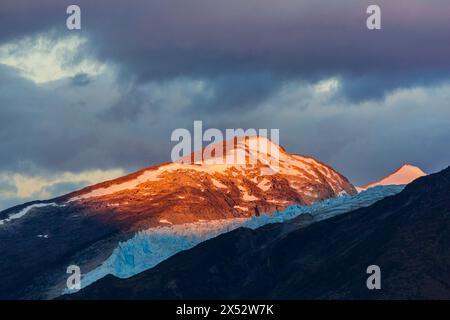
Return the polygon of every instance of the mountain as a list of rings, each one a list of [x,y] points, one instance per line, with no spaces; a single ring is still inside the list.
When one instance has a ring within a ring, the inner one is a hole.
[[[401,167],[395,171],[391,174],[382,179],[370,184],[366,185],[361,189],[368,189],[376,186],[385,185],[405,185],[410,183],[418,178],[422,177],[427,174],[418,167],[406,164]]]
[[[75,294],[64,296],[64,299],[291,299],[450,299],[450,167],[442,172],[423,177],[406,186],[402,192],[379,201],[370,206],[315,223],[307,223],[311,219],[307,213],[285,223],[271,224],[255,230],[240,228],[200,244],[192,249],[177,254],[151,269],[127,279],[119,279],[113,276],[107,276]],[[381,290],[368,290],[366,283],[368,276],[366,269],[373,264],[379,266],[381,271]]]
[[[330,167],[310,157],[289,154],[281,147],[262,137],[248,137],[244,139],[233,139],[232,143],[221,144],[224,156],[235,156],[244,155],[245,163],[217,164],[219,154],[211,153],[207,157],[203,151],[201,161],[187,164],[182,161],[153,166],[120,178],[102,183],[47,201],[36,201],[17,206],[0,212],[0,251],[3,261],[0,265],[0,298],[8,299],[29,298],[50,298],[60,295],[65,286],[67,277],[66,268],[72,264],[79,265],[84,274],[99,267],[110,256],[120,243],[131,238],[140,231],[152,228],[176,226],[182,224],[209,221],[225,221],[229,219],[248,218],[285,209],[293,204],[308,205],[333,197],[356,194],[356,190],[348,180]],[[198,159],[195,152],[190,158]]]
[[[204,157],[199,164],[195,162],[192,154],[192,164],[170,163],[148,168],[131,175],[90,187],[67,196],[64,200],[72,203],[95,215],[100,214],[106,210],[114,213],[126,227],[135,230],[163,225],[185,223],[200,220],[209,220],[252,216],[260,212],[271,212],[283,209],[294,203],[308,205],[321,200],[346,194],[355,194],[356,190],[348,180],[330,167],[310,157],[289,154],[284,149],[265,138],[259,136],[236,140],[224,146],[223,158],[229,155],[235,156],[240,153],[246,156],[246,162],[242,164],[217,164],[217,157]],[[277,163],[276,169],[269,164]],[[260,152],[264,147],[267,152]]]
[[[152,228],[138,233],[130,239],[120,243],[110,256],[98,267],[82,276],[80,286],[85,287],[109,274],[122,278],[127,278],[149,269],[177,253],[191,248],[202,242],[241,227],[256,229],[271,223],[279,223],[290,220],[302,215],[301,223],[313,223],[363,207],[368,206],[388,196],[396,194],[402,190],[404,186],[378,186],[353,196],[345,196],[328,199],[309,206],[293,205],[286,209],[269,214],[264,214],[247,218],[238,218],[195,222],[171,226]]]

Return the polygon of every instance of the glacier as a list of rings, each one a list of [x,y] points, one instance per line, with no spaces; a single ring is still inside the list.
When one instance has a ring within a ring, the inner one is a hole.
[[[206,221],[199,221],[186,224],[166,226],[148,229],[137,233],[130,239],[124,242],[120,242],[109,257],[98,267],[83,275],[81,281],[81,288],[85,287],[109,274],[122,278],[127,278],[153,267],[163,261],[181,251],[189,249],[204,241],[241,227],[255,229],[271,223],[280,223],[294,218],[302,214],[308,213],[312,215],[314,222],[326,219],[370,205],[388,196],[396,194],[403,190],[404,186],[377,186],[353,196],[345,195],[316,203],[310,206],[292,205],[285,210],[248,218],[241,218]],[[63,293],[72,293],[67,290]]]

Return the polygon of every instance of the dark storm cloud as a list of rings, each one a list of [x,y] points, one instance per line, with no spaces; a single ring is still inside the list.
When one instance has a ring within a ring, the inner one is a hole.
[[[341,83],[340,94],[352,102],[362,102],[366,100],[375,100],[379,101],[385,97],[390,92],[397,89],[412,87],[432,87],[441,83],[444,83],[450,79],[450,75],[448,71],[442,70],[413,70],[400,73],[391,73],[393,74],[376,72],[355,76],[345,76],[341,77]]]
[[[118,122],[126,120],[135,120],[142,114],[145,103],[150,103],[149,101],[145,101],[145,96],[133,88],[133,89],[128,92],[121,97],[119,101],[109,108],[102,113],[98,115],[98,117],[108,121],[116,121]]]
[[[228,112],[244,111],[247,109],[251,109],[270,97],[273,93],[277,91],[283,83],[283,79],[279,79],[269,74],[234,74],[232,75],[225,75],[221,77],[210,80],[211,89],[213,93],[212,101],[208,100],[203,102],[203,110],[211,109],[216,112]],[[214,106],[213,109],[209,106]]]
[[[426,68],[449,68],[450,43],[448,37],[450,27],[448,23],[449,5],[442,1],[429,2],[393,1],[380,1],[383,11],[383,31],[368,31],[365,25],[367,1],[295,1],[237,0],[214,2],[205,0],[183,1],[141,1],[143,7],[120,6],[91,14],[102,22],[96,21],[92,31],[100,40],[100,52],[104,56],[126,64],[144,80],[159,77],[170,77],[182,75],[209,76],[232,71],[245,74],[265,71],[292,76],[300,75],[304,77],[327,73],[363,74],[367,72],[401,72]],[[112,17],[104,18],[110,11]]]
[[[181,76],[200,77],[215,77],[226,73],[247,74],[273,73],[278,76],[310,78],[339,74],[351,77],[375,73],[379,79],[385,79],[395,74],[410,74],[424,69],[440,71],[449,69],[450,35],[450,3],[444,0],[422,1],[376,1],[382,7],[382,31],[368,31],[365,24],[367,7],[372,1],[349,0],[343,1],[283,0],[279,1],[263,0],[236,0],[220,1],[198,0],[183,1],[179,0],[93,1],[81,0],[77,2],[82,9],[82,34],[90,36],[98,56],[118,64],[125,75],[144,82],[151,80]],[[66,1],[41,1],[5,0],[0,10],[1,31],[0,41],[53,27],[63,34],[69,32],[65,27],[65,6],[70,3]],[[382,80],[377,85],[385,84],[386,90],[390,89],[391,82]],[[354,94],[353,90],[348,90],[348,94]],[[362,96],[364,91],[355,94]]]
[[[65,13],[66,1],[57,1],[49,0],[35,1],[19,0],[15,1],[11,0],[5,0],[1,2],[0,11],[0,43],[9,41],[24,36],[30,35],[47,30],[57,25]]]

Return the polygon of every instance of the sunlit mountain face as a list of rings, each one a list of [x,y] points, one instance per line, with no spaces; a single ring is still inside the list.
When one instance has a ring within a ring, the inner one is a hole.
[[[118,216],[117,220],[133,224],[132,220],[137,220],[137,226],[132,229],[168,224],[176,224],[204,220],[254,216],[258,212],[271,212],[284,209],[293,204],[311,204],[328,198],[345,195],[352,195],[356,193],[352,184],[344,177],[330,167],[312,158],[298,155],[291,155],[282,148],[264,137],[250,137],[239,143],[236,138],[234,145],[226,142],[222,144],[225,151],[221,160],[216,157],[201,158],[201,162],[187,164],[180,162],[164,164],[142,170],[133,174],[79,191],[66,197],[67,203],[82,207],[87,212],[101,216],[102,212],[110,212]],[[239,152],[245,157],[243,164],[226,163],[226,158],[231,155],[234,160]],[[278,155],[275,162],[270,152],[263,154],[258,150],[264,145]],[[254,142],[256,149],[252,149]]]
[[[426,175],[421,169],[415,166],[409,165],[404,165],[398,169],[391,174],[382,179],[370,184],[366,185],[363,189],[368,189],[376,186],[385,185],[405,185],[410,183],[417,179]]]

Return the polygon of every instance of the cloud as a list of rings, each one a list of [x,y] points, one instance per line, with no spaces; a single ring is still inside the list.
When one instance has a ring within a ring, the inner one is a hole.
[[[0,20],[6,24],[0,33],[0,43],[50,30],[64,38],[68,36],[81,34],[90,39],[90,48],[85,50],[96,54],[102,61],[118,65],[123,79],[144,82],[182,77],[210,79],[227,75],[248,76],[270,74],[290,80],[300,78],[311,82],[339,75],[349,79],[350,86],[343,92],[356,99],[380,99],[388,92],[399,87],[414,86],[415,81],[401,81],[406,78],[417,79],[417,74],[426,70],[430,79],[435,75],[440,79],[444,70],[448,79],[450,63],[447,55],[450,51],[448,15],[450,4],[444,0],[418,1],[400,0],[396,1],[380,0],[377,4],[382,8],[382,30],[370,31],[366,28],[366,9],[371,1],[352,0],[319,2],[312,0],[231,0],[225,1],[193,0],[188,3],[178,0],[137,0],[131,6],[124,2],[100,0],[96,1],[80,0],[78,4],[82,11],[82,32],[68,31],[65,26],[65,7],[69,3],[49,0],[40,1],[39,5],[29,1],[21,0],[24,10],[18,10],[17,0],[5,0],[0,11]],[[358,90],[354,84],[371,74],[369,82],[376,85],[371,92],[365,87]],[[392,76],[400,81],[388,81]],[[23,21],[19,27],[17,20]]]
[[[428,172],[435,172],[450,165],[450,150],[445,146],[450,138],[450,110],[447,102],[450,97],[450,81],[436,86],[420,86],[398,89],[390,93],[383,99],[378,101],[352,102],[336,94],[325,97],[314,90],[314,84],[310,89],[302,83],[290,83],[259,107],[257,111],[249,115],[249,124],[252,120],[261,126],[270,128],[279,126],[281,142],[291,152],[309,154],[332,165],[350,178],[355,184],[360,185],[376,180],[390,173],[395,169],[406,163],[416,164]]]
[[[39,34],[41,35],[30,37],[26,37],[18,41],[9,42],[0,46],[0,64],[16,68],[22,76],[39,84],[51,81],[59,80],[64,78],[73,77],[76,82],[84,79],[88,76],[93,76],[99,74],[105,66],[98,62],[87,59],[80,54],[83,52],[83,46],[87,40],[78,36],[70,36],[63,38],[55,38],[50,34]]]
[[[113,179],[118,177],[124,175],[124,171],[119,169],[105,171],[99,170],[86,171],[77,173],[65,172],[58,174],[51,174],[47,176],[32,176],[14,173],[0,173],[0,211],[13,203],[18,204],[28,201],[39,199],[49,199],[78,189],[90,185],[100,182]]]
[[[314,86],[314,91],[319,94],[326,94],[336,92],[336,91],[339,87],[340,83],[338,79],[334,78],[329,78],[331,79],[326,79],[321,81]]]

